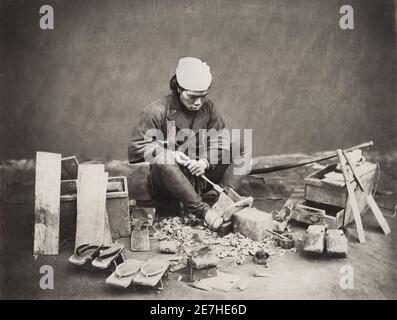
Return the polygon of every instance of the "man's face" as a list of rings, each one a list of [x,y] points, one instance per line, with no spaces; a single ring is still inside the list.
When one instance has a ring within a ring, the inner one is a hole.
[[[204,100],[204,99],[208,93],[208,91],[194,91],[184,90],[182,89],[178,92],[180,92],[180,99],[183,104],[188,110],[193,111],[197,111],[202,107]]]

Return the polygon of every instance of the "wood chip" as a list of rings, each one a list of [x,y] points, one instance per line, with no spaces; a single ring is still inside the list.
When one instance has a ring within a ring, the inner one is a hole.
[[[255,277],[271,277],[275,276],[273,274],[269,274],[261,272],[257,272],[252,275]]]

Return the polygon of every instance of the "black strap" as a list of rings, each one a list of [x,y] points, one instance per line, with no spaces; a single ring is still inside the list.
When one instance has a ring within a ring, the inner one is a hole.
[[[78,248],[77,247],[75,251],[77,255],[80,255],[85,252],[89,250],[98,249],[102,246],[95,245],[83,244],[84,245],[80,245]]]

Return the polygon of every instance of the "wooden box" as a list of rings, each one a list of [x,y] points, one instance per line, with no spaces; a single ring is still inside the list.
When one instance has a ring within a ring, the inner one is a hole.
[[[106,205],[112,237],[113,240],[122,237],[126,237],[131,235],[131,220],[129,212],[129,202],[127,181],[126,177],[121,176],[117,177],[108,177],[108,187]],[[76,229],[77,205],[77,180],[73,179],[71,180],[65,180],[61,181],[61,239],[73,240],[75,235]],[[121,189],[116,191],[113,187],[115,182],[120,183]]]
[[[345,225],[344,220],[344,208],[326,204],[317,203],[309,200],[306,200],[295,205],[294,209],[291,213],[291,218],[298,221],[311,225],[324,225],[328,229],[339,229]]]
[[[315,204],[322,204],[342,208],[341,213],[337,213],[335,217],[338,227],[345,226],[354,220],[352,210],[348,198],[348,194],[345,185],[338,185],[322,180],[326,174],[335,170],[338,165],[335,163],[306,177],[304,180],[305,186],[305,199],[311,202],[311,206],[315,202],[313,209],[319,206]],[[368,207],[366,200],[366,195],[373,191],[377,167],[374,163],[366,162],[361,165],[356,167],[360,178],[363,183],[366,192],[362,192],[356,182],[352,178],[351,183],[355,193],[360,213],[363,215],[367,211]],[[345,216],[341,223],[340,216]],[[334,211],[330,206],[328,210]]]

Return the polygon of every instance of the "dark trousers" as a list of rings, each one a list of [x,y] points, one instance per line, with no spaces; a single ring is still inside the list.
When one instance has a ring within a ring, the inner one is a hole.
[[[200,194],[209,190],[211,186],[206,184],[202,178],[191,175],[188,169],[176,164],[152,164],[148,178],[148,191],[153,200],[166,201],[178,200],[182,203],[186,211],[195,215],[199,218],[203,218],[210,206],[202,200]],[[205,173],[206,177],[212,181],[224,187],[230,187],[237,190],[242,171],[246,174],[250,172],[250,168],[243,169],[245,161],[251,161],[251,150],[246,150],[241,142],[240,148],[236,148],[232,142],[230,150],[225,154],[224,159],[228,158],[230,163],[212,165]],[[239,174],[235,174],[237,169]]]

